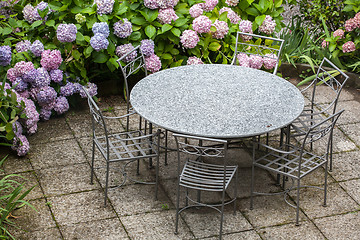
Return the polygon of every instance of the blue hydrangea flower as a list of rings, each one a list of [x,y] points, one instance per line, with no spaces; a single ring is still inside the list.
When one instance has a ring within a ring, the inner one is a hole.
[[[52,81],[56,83],[60,83],[63,79],[63,71],[59,69],[54,69],[56,70],[51,70],[49,74],[50,74],[50,77]]]
[[[35,40],[30,47],[31,52],[37,57],[41,56],[41,55],[44,50],[44,45],[40,42],[42,41],[36,40]]]
[[[111,14],[113,10],[113,6],[115,1],[113,0],[95,0],[94,2],[97,6],[97,14],[101,15],[100,16],[104,14]]]
[[[108,37],[110,32],[108,24],[104,22],[97,22],[93,24],[92,29],[93,33],[96,35],[98,33],[103,34],[106,38]]]
[[[144,56],[147,57],[148,57],[154,54],[154,41],[150,39],[144,39],[146,40],[142,40],[141,43],[140,49]]]
[[[31,69],[22,76],[23,81],[31,84],[35,83],[36,80],[38,76],[38,71],[35,69]]]
[[[103,49],[107,49],[109,42],[105,36],[105,35],[98,33],[96,34],[90,39],[90,43],[94,50],[99,51]]]
[[[56,97],[57,97],[57,93],[54,88],[50,87],[51,86],[47,86],[42,88],[41,88],[37,95],[37,101],[38,101],[40,106],[46,105],[54,101],[55,101]]]
[[[12,85],[16,91],[21,92],[25,91],[28,87],[28,83],[24,81],[23,80],[21,77],[18,77],[12,84]]]
[[[11,61],[11,57],[12,55],[10,46],[0,46],[0,66],[5,66],[9,65]]]
[[[51,80],[48,71],[44,68],[42,67],[37,69],[38,75],[35,82],[34,81],[33,86],[38,87],[42,87],[47,86],[49,85]]]
[[[23,52],[25,52],[29,50],[31,45],[31,42],[27,40],[23,40],[25,41],[21,41],[16,44],[16,50],[18,53]]]

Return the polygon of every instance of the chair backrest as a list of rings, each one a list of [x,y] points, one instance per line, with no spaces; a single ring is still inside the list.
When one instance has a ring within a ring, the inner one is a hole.
[[[178,152],[180,153],[181,152],[186,153],[191,155],[195,155],[201,157],[215,157],[219,158],[224,157],[225,159],[227,152],[227,142],[226,140],[206,138],[194,136],[180,134],[174,133],[173,135],[175,138]],[[201,145],[204,141],[208,143],[209,142],[213,143],[212,144],[211,146],[207,145],[205,146],[201,146]],[[194,145],[193,140],[198,141],[200,141],[200,144],[195,144]]]
[[[319,97],[321,97],[318,93],[322,85],[328,87],[329,91],[332,93],[327,95],[333,98],[329,101],[327,98],[326,102],[328,103],[322,106],[322,111],[330,113],[336,113],[336,106],[342,89],[346,82],[349,77],[330,61],[326,58],[324,58],[321,63],[318,69],[316,77],[306,88],[301,91],[304,92],[312,87],[311,100],[311,106],[312,110],[317,104],[324,103]],[[324,67],[325,64],[332,68],[330,70],[326,70]],[[328,110],[332,108],[332,112]]]
[[[325,138],[323,137],[327,137],[326,142],[327,142],[326,155],[329,151],[330,143],[333,132],[334,127],[337,121],[340,116],[344,111],[344,109],[335,113],[318,123],[310,127],[305,136],[303,140],[302,147],[304,150],[305,145],[309,143],[312,143],[319,140]]]
[[[231,64],[233,65],[237,63],[237,55],[240,53],[244,53],[248,55],[256,55],[260,56],[264,59],[268,58],[274,60],[273,56],[268,55],[273,53],[276,57],[276,63],[274,67],[273,74],[277,73],[280,57],[281,51],[283,46],[284,40],[275,38],[258,35],[249,33],[237,32],[235,49],[234,50],[234,54],[233,59]]]
[[[101,135],[105,136],[106,146],[106,150],[105,148],[107,155],[109,152],[109,143],[108,134],[109,134],[107,129],[105,120],[103,115],[100,109],[94,100],[91,96],[86,88],[87,87],[82,86],[82,90],[86,95],[90,111],[92,122],[92,130],[93,138],[97,138],[97,129],[100,129]]]
[[[126,93],[127,109],[129,109],[129,100],[130,94],[128,81],[130,76],[131,75],[136,72],[143,68],[146,77],[147,75],[147,70],[145,64],[145,58],[141,50],[140,49],[140,45],[139,45],[129,52],[118,59],[117,61],[119,65],[123,75],[125,83]],[[136,57],[132,60],[128,62],[128,61],[125,60],[130,56],[134,54],[134,52],[136,53]]]

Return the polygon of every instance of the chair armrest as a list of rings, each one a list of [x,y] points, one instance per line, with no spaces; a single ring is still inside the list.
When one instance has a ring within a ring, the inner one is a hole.
[[[262,143],[253,141],[253,144],[256,144],[261,146],[272,151],[284,154],[287,154],[296,152],[298,150],[292,145],[289,144],[285,144],[281,147],[283,148],[287,146],[288,147],[294,149],[290,151],[287,151],[276,148],[270,146]],[[271,142],[275,142],[280,144],[280,142],[275,140],[270,140]]]

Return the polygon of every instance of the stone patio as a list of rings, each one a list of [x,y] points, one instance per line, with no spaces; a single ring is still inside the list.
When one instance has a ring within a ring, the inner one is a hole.
[[[160,170],[160,185],[159,200],[154,200],[154,186],[137,184],[128,181],[123,187],[109,191],[109,205],[104,209],[103,202],[104,171],[100,170],[96,171],[96,182],[90,185],[90,161],[91,155],[90,120],[85,100],[78,109],[72,110],[64,116],[40,123],[38,133],[30,137],[31,150],[27,156],[20,158],[11,152],[3,168],[6,173],[17,173],[27,179],[26,186],[37,185],[27,198],[38,212],[27,207],[17,210],[13,213],[17,218],[12,220],[23,230],[9,229],[19,239],[215,239],[218,233],[219,215],[211,210],[185,211],[181,216],[179,235],[174,235],[176,183],[176,154],[169,153],[169,164],[165,167],[162,155]],[[295,226],[295,210],[283,201],[282,196],[256,197],[254,203],[254,210],[249,209],[251,162],[249,153],[241,149],[231,149],[231,162],[239,165],[239,184],[236,216],[232,214],[232,206],[226,207],[224,230],[224,239],[358,239],[360,235],[360,134],[360,93],[353,89],[343,89],[338,109],[345,108],[346,112],[342,115],[334,134],[334,170],[329,175],[328,207],[322,207],[323,194],[320,190],[304,189],[301,194],[301,226]],[[100,107],[107,110],[107,114],[120,114],[125,112],[124,102],[118,95],[100,99]],[[278,189],[272,176],[268,172],[257,170],[256,190],[269,192]],[[320,170],[304,179],[307,184],[320,186],[323,182],[324,169]],[[142,163],[142,179],[152,178],[154,170],[148,168],[148,164]],[[111,174],[113,187],[122,180],[121,176],[114,170]],[[203,195],[205,199],[216,199],[217,195]],[[324,144],[317,144],[314,149],[324,148]],[[326,103],[327,95],[325,90],[322,98]],[[0,157],[6,155],[2,147]]]

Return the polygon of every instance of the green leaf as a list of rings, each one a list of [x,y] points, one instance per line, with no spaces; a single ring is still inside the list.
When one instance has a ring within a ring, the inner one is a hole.
[[[140,5],[140,3],[132,3],[134,4],[130,4],[130,9],[133,10],[137,9]]]
[[[140,39],[141,39],[141,33],[139,32],[132,32],[131,36],[130,34],[130,39],[134,41],[136,41]]]
[[[148,22],[142,17],[134,17],[136,18],[132,18],[131,21],[133,24],[139,25],[143,25]]]
[[[162,54],[161,58],[164,59],[172,59],[172,58],[171,54],[165,53],[163,54]]]
[[[51,26],[51,27],[55,26],[55,21],[53,20],[49,20],[45,23],[47,26]]]
[[[180,37],[181,33],[181,32],[182,31],[177,28],[172,28],[171,31],[175,36]]]
[[[115,43],[114,45],[113,41],[109,40],[109,44],[107,50],[107,52],[111,55],[115,54],[114,53],[116,48],[115,47]]]
[[[77,60],[79,60],[81,56],[81,53],[77,50],[73,50],[72,52],[72,56]]]
[[[168,24],[164,24],[162,27],[162,33],[164,33],[168,31],[174,27]]]
[[[254,1],[255,0],[247,0],[248,4],[251,5]]]
[[[223,12],[219,17],[219,20],[222,21],[226,21],[227,20],[227,16],[228,12],[227,11]]]
[[[188,22],[188,19],[184,18],[179,18],[174,22],[174,26],[179,27],[183,26],[184,25]]]
[[[175,48],[172,48],[170,51],[171,54],[174,55],[174,56],[179,54],[179,50]]]
[[[253,16],[257,16],[261,14],[260,13],[256,8],[252,7],[251,8],[247,8],[246,11],[246,13]]]
[[[87,8],[82,9],[81,13],[91,14],[95,12],[94,8],[89,7]]]
[[[152,38],[156,33],[156,28],[154,26],[150,25],[149,25],[145,27],[145,34],[150,38]]]
[[[3,27],[2,33],[3,35],[7,35],[11,33],[12,31],[12,29],[8,27],[4,28]]]
[[[255,22],[260,26],[265,19],[266,17],[266,15],[260,15],[262,16],[258,16],[255,18]]]
[[[93,48],[91,46],[87,47],[84,51],[84,54],[87,59],[91,54],[93,52]]]
[[[12,125],[11,123],[7,123],[5,128],[6,132],[11,132],[13,130]]]
[[[10,141],[11,140],[15,137],[15,135],[13,131],[9,132],[6,134],[6,139]]]
[[[77,32],[76,35],[76,40],[79,41],[84,41],[85,40],[83,34],[81,32]]]
[[[344,12],[350,12],[354,10],[354,7],[351,5],[346,5],[343,9]]]
[[[108,59],[108,55],[102,52],[96,52],[94,55],[94,62],[99,63],[105,63]]]
[[[71,9],[71,13],[75,14],[83,12],[81,11],[84,9],[78,6],[76,6]]]
[[[213,51],[217,51],[221,48],[221,44],[220,44],[217,42],[211,42],[208,48],[209,50]]]
[[[336,44],[334,43],[330,43],[329,47],[329,51],[332,52],[335,50],[336,46]]]
[[[277,8],[281,7],[283,1],[281,0],[275,0],[274,4],[275,2],[275,8]]]

